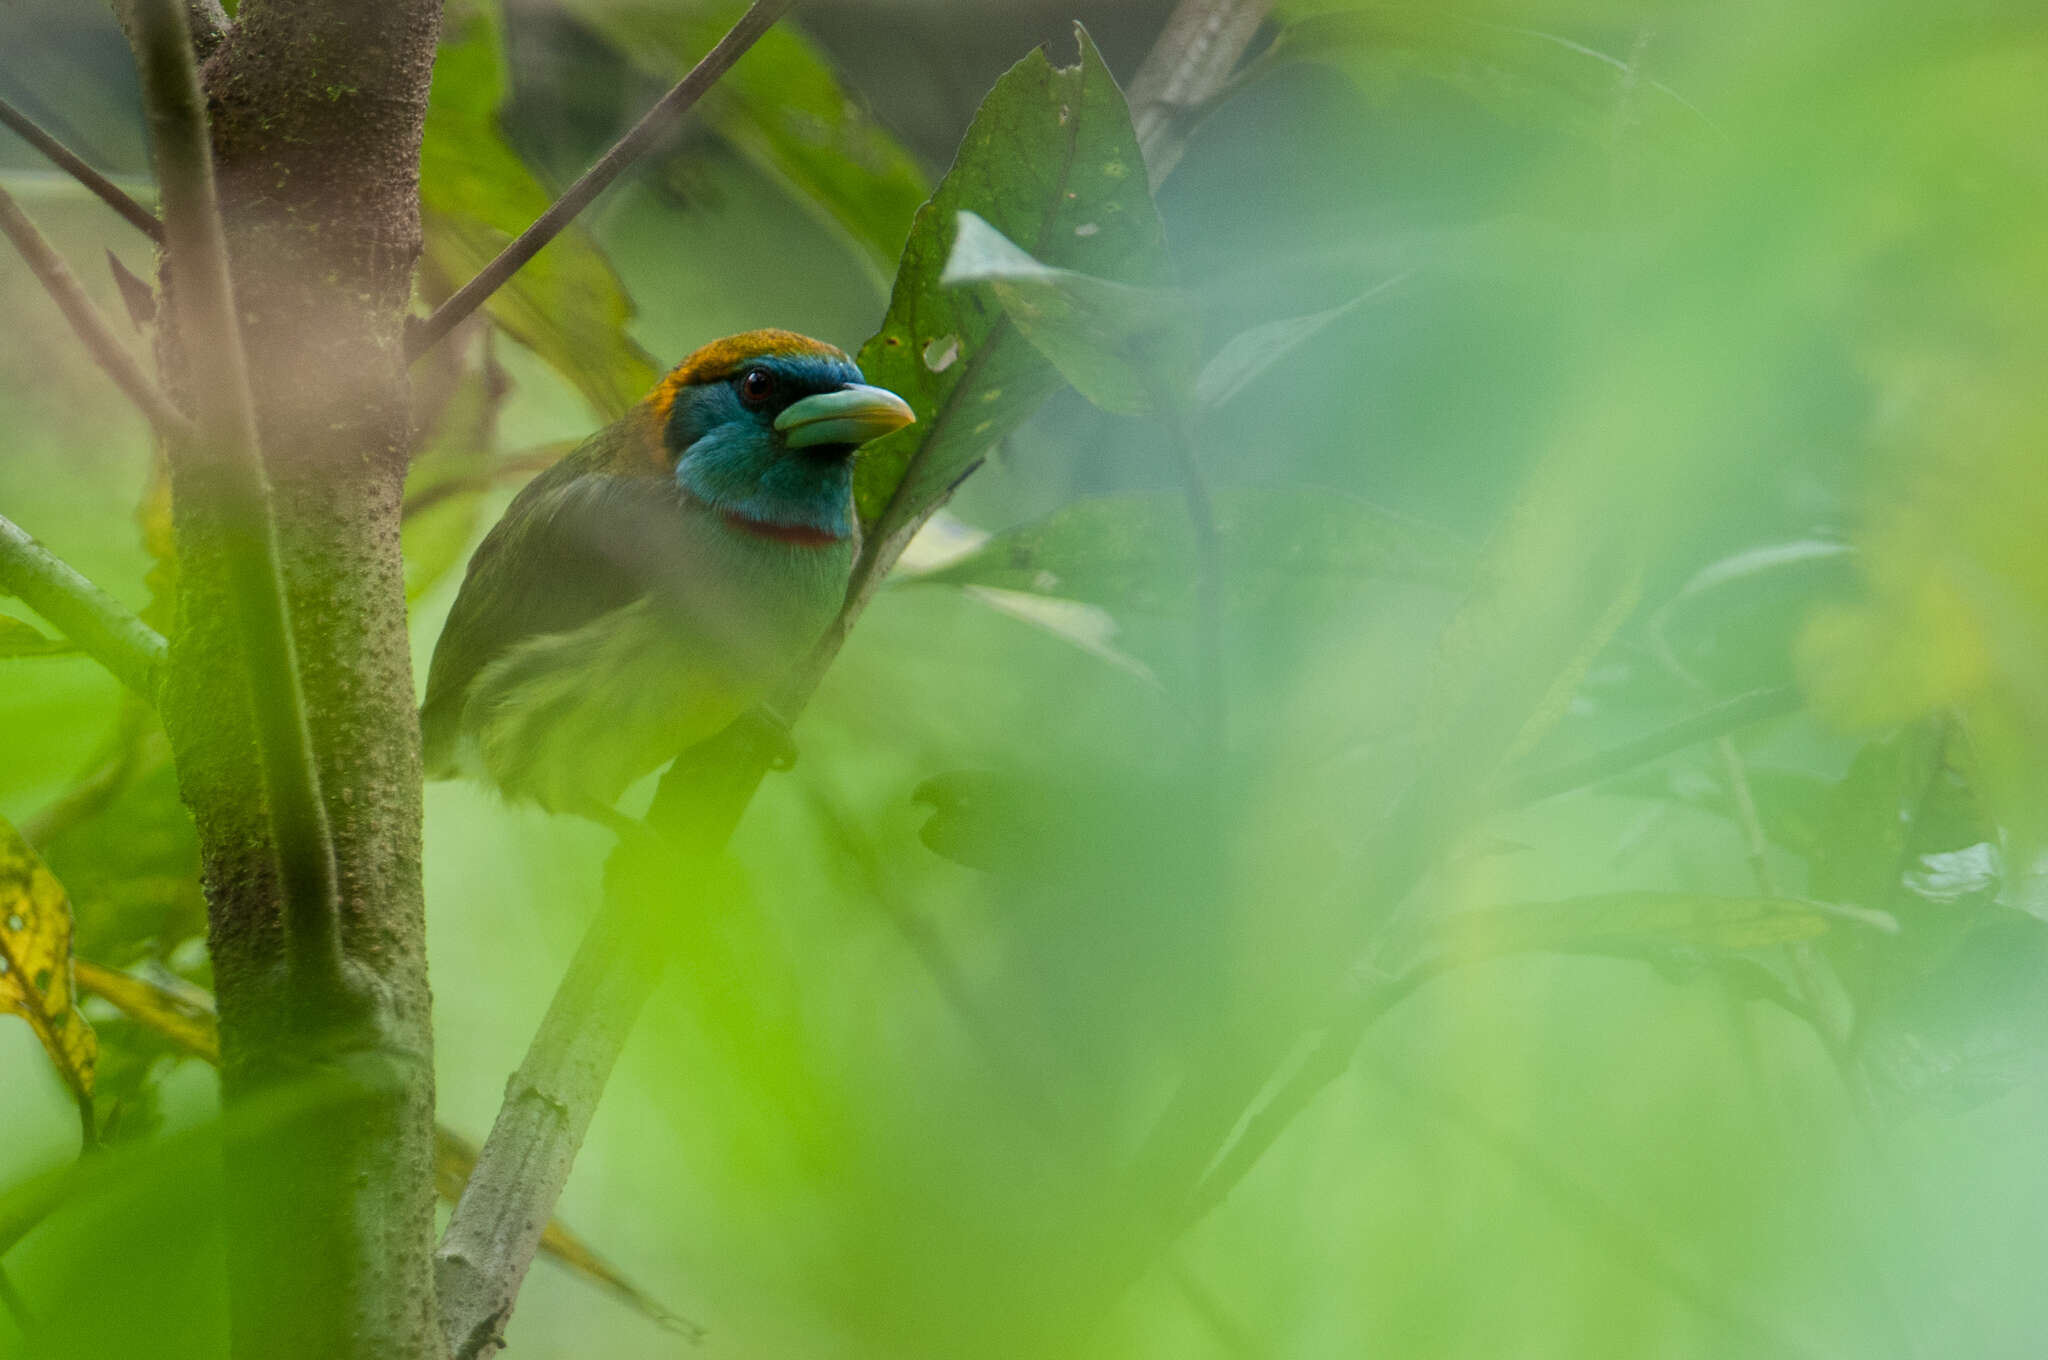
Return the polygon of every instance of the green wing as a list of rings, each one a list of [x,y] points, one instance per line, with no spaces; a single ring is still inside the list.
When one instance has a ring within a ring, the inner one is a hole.
[[[438,773],[453,757],[465,694],[480,671],[522,641],[540,635],[572,631],[636,601],[686,570],[678,532],[680,494],[670,478],[617,475],[599,471],[619,434],[615,428],[603,431],[524,487],[475,552],[432,659],[421,719],[427,769]]]

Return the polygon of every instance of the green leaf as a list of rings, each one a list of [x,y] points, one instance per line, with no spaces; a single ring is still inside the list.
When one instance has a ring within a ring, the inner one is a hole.
[[[1613,144],[1625,112],[1630,135],[1673,145],[1699,137],[1713,128],[1704,115],[1675,91],[1630,69],[1628,62],[1565,37],[1525,27],[1496,23],[1427,5],[1380,4],[1316,13],[1300,12],[1329,6],[1284,6],[1297,12],[1247,78],[1299,61],[1328,65],[1348,75],[1370,95],[1383,96],[1416,76],[1449,86],[1510,123],[1545,126],[1608,148]]]
[[[1280,601],[1308,602],[1330,590],[1354,592],[1363,581],[1379,578],[1460,589],[1471,581],[1474,550],[1450,533],[1321,487],[1235,488],[1214,497],[1226,565],[1225,604],[1233,610],[1260,610]],[[1195,550],[1183,499],[1176,493],[1127,493],[1079,501],[1042,519],[999,533],[961,557],[907,579],[913,582],[998,588],[1148,613],[1183,614],[1194,609]]]
[[[1818,857],[1811,877],[1815,891],[1832,899],[1858,903],[1875,908],[1889,908],[1900,886],[1920,809],[1934,787],[1942,766],[1945,739],[1941,723],[1917,723],[1885,741],[1869,743],[1858,753],[1849,770],[1828,798]]]
[[[1687,956],[1740,953],[1815,938],[1844,921],[1891,934],[1897,925],[1884,913],[1795,898],[1729,897],[1673,892],[1622,892],[1461,912],[1426,926],[1411,948],[1427,966],[1435,967],[1516,953],[1565,952],[1671,961]]]
[[[421,155],[421,197],[425,244],[423,276],[429,296],[444,296],[476,273],[550,204],[552,197],[504,140],[496,116],[506,85],[505,65],[493,12],[475,5],[450,8],[434,71]],[[568,379],[603,417],[613,418],[650,390],[657,366],[626,332],[634,309],[617,274],[586,233],[573,225],[543,249],[486,302],[486,312],[499,327]]]
[[[1190,301],[1177,291],[1134,286],[1040,263],[973,212],[961,210],[951,254],[939,280],[941,286],[987,285],[1015,326],[1075,388],[1097,405],[1118,414],[1145,415],[1185,398],[1195,367],[1197,321]]]
[[[1408,278],[1413,271],[1403,271],[1334,308],[1255,325],[1230,338],[1203,367],[1194,384],[1194,399],[1201,408],[1214,408],[1228,402],[1262,374],[1338,320]]]
[[[1825,812],[1832,786],[1821,776],[1803,770],[1751,765],[1745,772],[1762,830],[1772,842],[1810,861],[1823,852]],[[1642,770],[1604,784],[1605,791],[1626,796],[1670,800],[1733,821],[1738,817],[1737,804],[1717,763],[1709,762],[1703,767],[1691,764]],[[1823,897],[1839,898],[1844,895],[1821,890]]]
[[[28,622],[6,615],[0,615],[0,660],[27,657],[62,655],[75,652],[75,647],[63,640],[47,636]]]
[[[913,215],[928,193],[928,180],[908,151],[864,110],[835,76],[824,56],[795,28],[785,21],[769,31],[705,96],[693,113],[750,162],[785,183],[804,206],[841,230],[860,247],[881,283],[900,252]],[[614,3],[610,0],[568,0],[565,7],[607,37],[630,62],[664,79],[677,79],[708,51],[746,8],[737,2],[696,7],[699,13],[678,15],[674,4]]]
[[[402,534],[407,601],[417,600],[464,560],[478,529],[484,495],[490,489],[496,431],[496,413],[501,393],[494,391],[494,379],[483,369],[464,373],[440,416],[437,427],[408,471]]]
[[[975,291],[949,290],[939,284],[958,212],[972,211],[1048,265],[1146,285],[1165,280],[1164,238],[1123,96],[1086,33],[1077,27],[1080,62],[1056,69],[1041,50],[1023,59],[1000,79],[975,115],[951,171],[915,219],[882,328],[861,350],[858,361],[869,380],[903,395],[918,413],[918,423],[867,446],[856,468],[856,496],[868,543],[869,569],[855,584],[867,589],[920,525],[989,449],[1061,385],[1060,376],[1010,322],[999,305]]]

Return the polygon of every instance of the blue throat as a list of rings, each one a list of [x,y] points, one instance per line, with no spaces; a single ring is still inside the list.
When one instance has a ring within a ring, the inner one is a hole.
[[[687,495],[732,520],[760,527],[775,538],[777,529],[839,540],[853,534],[852,451],[833,448],[788,449],[772,427],[772,414],[747,409],[728,383],[713,383],[689,390],[675,402],[665,434],[669,447],[680,451],[674,474],[678,485]],[[774,366],[791,371],[789,376],[826,386],[860,380],[859,371],[849,364],[782,360]]]

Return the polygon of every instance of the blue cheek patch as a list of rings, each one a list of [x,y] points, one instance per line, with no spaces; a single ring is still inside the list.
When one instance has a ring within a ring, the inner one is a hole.
[[[842,538],[851,534],[852,464],[848,458],[822,459],[783,449],[771,430],[751,412],[735,410],[732,418],[718,423],[684,450],[675,470],[676,482],[687,495],[717,510],[769,525],[808,528]]]

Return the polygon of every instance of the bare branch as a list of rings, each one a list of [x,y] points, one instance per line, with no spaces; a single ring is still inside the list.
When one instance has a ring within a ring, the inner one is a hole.
[[[608,891],[551,1003],[534,1043],[510,1082],[504,1102],[436,1253],[436,1288],[444,1334],[454,1360],[482,1360],[502,1348],[502,1332],[625,1038],[660,975],[666,951],[652,927],[662,908],[626,891]]]
[[[86,653],[147,702],[155,703],[167,652],[166,640],[5,517],[0,515],[0,587],[22,599]]]
[[[332,841],[307,722],[276,533],[216,195],[206,116],[182,0],[137,0],[132,9],[143,96],[155,146],[169,255],[178,277],[172,300],[176,328],[190,375],[199,436],[185,447],[227,529],[224,555],[238,627],[248,661],[256,733],[280,875],[286,943],[295,988],[315,1005],[338,1002],[346,993],[339,927],[339,897]]]
[[[756,0],[725,36],[673,87],[538,218],[480,272],[407,333],[407,355],[413,359],[431,347],[480,306],[519,269],[574,220],[607,187],[677,124],[698,99],[794,4],[795,0]]]
[[[1272,6],[1272,0],[1183,0],[1130,84],[1129,100],[1134,125],[1155,189],[1169,176],[1185,148],[1191,112],[1220,92]]]
[[[162,241],[162,225],[153,214],[13,105],[0,98],[0,122],[70,175],[121,216],[155,241]]]
[[[622,842],[607,864],[605,896],[519,1068],[436,1253],[436,1286],[443,1332],[455,1360],[485,1360],[502,1349],[504,1328],[613,1067],[672,950],[665,926],[681,911],[702,910],[706,866],[714,862],[768,765],[760,730],[744,721],[682,756],[663,778],[648,830],[621,817]]]
[[[0,190],[0,232],[9,238],[58,307],[98,365],[166,439],[191,439],[193,425],[160,391],[116,337],[63,260],[5,190]]]

